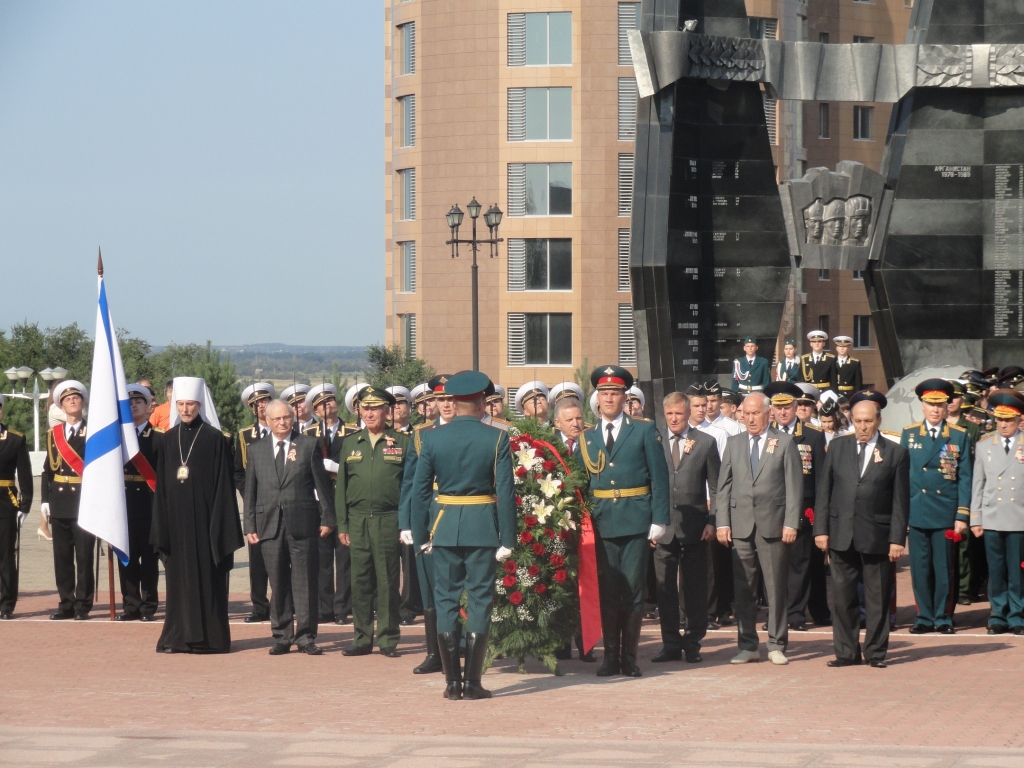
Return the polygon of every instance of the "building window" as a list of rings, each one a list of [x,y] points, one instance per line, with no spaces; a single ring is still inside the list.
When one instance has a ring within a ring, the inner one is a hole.
[[[572,163],[509,163],[509,216],[572,216]]]
[[[568,87],[556,88],[513,88],[508,90],[508,141],[563,140],[572,140],[572,89]]]
[[[830,337],[830,315],[820,315],[818,319],[818,330],[820,330],[828,337]]]
[[[568,313],[508,313],[508,366],[539,365],[572,365],[572,315]]]
[[[632,61],[628,38],[628,31],[640,29],[640,3],[618,3],[618,64],[624,66],[632,66]]]
[[[526,239],[525,244],[525,276],[526,290],[531,291],[560,290],[572,290],[572,239]]]
[[[417,338],[416,315],[412,313],[399,315],[403,342],[404,346],[411,356],[416,356],[417,352]]]
[[[618,141],[635,141],[636,137],[637,105],[638,93],[636,78],[618,78]]]
[[[399,75],[415,74],[415,22],[410,22],[397,27],[396,63]]]
[[[873,111],[874,107],[862,106],[853,106],[854,130],[854,140],[871,140],[871,128]]]
[[[830,139],[830,104],[826,103],[819,103],[818,108],[818,137],[821,139]]]
[[[830,41],[830,36],[828,32],[819,32],[819,38],[818,42],[824,44],[828,44]]]
[[[635,335],[633,307],[629,304],[621,303],[618,307],[618,337],[618,361],[620,366],[631,366],[637,364],[636,340]]]
[[[765,39],[774,40],[777,36],[778,20],[774,18],[764,18],[750,17],[749,20],[750,37],[756,39]]]
[[[853,43],[857,44],[860,43],[865,43],[869,44],[874,42],[875,38],[871,36],[853,35]]]
[[[830,281],[830,269],[818,269],[818,281]]]
[[[416,216],[416,180],[414,168],[400,170],[397,172],[398,180],[398,207],[400,220],[415,220]]]
[[[869,314],[865,316],[854,316],[854,331],[853,336],[855,348],[865,349],[871,347],[871,318]]]
[[[620,228],[618,231],[618,268],[617,273],[618,291],[622,292],[626,292],[630,291],[630,228]]]
[[[400,291],[406,293],[416,293],[416,243],[413,241],[398,242],[400,265]]]
[[[854,270],[852,273],[852,280],[864,281],[864,270]]]
[[[773,145],[778,145],[777,130],[777,99],[769,97],[767,93],[763,93],[762,96],[767,129],[770,143]]]
[[[543,66],[572,65],[572,55],[571,12],[558,12],[556,13],[520,13],[508,15],[508,66]]]
[[[631,211],[633,195],[634,171],[634,155],[630,153],[623,153],[618,155],[618,216],[631,216]]]
[[[410,147],[415,146],[415,130],[416,124],[415,101],[415,95],[409,95],[397,98],[398,113],[397,117],[398,133],[398,143],[400,147]]]

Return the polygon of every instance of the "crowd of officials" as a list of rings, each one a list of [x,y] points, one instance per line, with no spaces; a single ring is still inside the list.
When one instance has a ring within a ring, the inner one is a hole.
[[[161,561],[167,578],[165,623],[158,652],[223,652],[230,649],[227,601],[234,552],[247,545],[251,612],[246,622],[270,622],[274,656],[298,650],[318,656],[317,628],[325,622],[355,625],[346,656],[399,655],[400,626],[424,615],[428,654],[414,673],[445,672],[447,698],[486,698],[482,684],[496,563],[508,557],[518,536],[507,410],[555,429],[559,441],[584,466],[597,547],[604,657],[596,674],[640,677],[637,649],[643,615],[659,617],[663,647],[650,661],[699,663],[706,630],[736,624],[739,664],[761,660],[758,629],[767,633],[767,660],[784,665],[790,631],[805,631],[809,623],[833,626],[836,667],[863,663],[882,669],[895,616],[895,564],[908,549],[917,612],[910,633],[954,633],[954,607],[989,597],[988,633],[1024,634],[1024,513],[1023,368],[965,372],[958,380],[928,379],[915,388],[924,418],[895,434],[880,430],[886,396],[864,387],[847,337],[836,337],[836,354],[825,349],[825,333],[807,334],[813,351],[797,358],[792,339],[774,371],[749,338],[727,389],[712,380],[662,397],[660,427],[644,416],[647,400],[627,370],[615,365],[594,369],[590,402],[577,384],[528,382],[506,406],[505,390],[477,372],[442,375],[413,389],[356,385],[343,398],[356,422],[340,420],[336,387],[295,385],[278,395],[270,383],[255,383],[241,394],[255,421],[233,436],[222,432],[205,381],[188,377],[167,382],[167,401],[158,407],[148,382],[128,386],[142,456],[124,467],[131,544],[128,561],[119,565],[124,621],[153,621]],[[47,432],[41,511],[51,533],[59,604],[51,619],[88,620],[94,597],[94,537],[77,525],[88,391],[79,381],[63,381],[52,392],[60,417]],[[17,597],[16,540],[33,498],[25,437],[0,424],[0,619],[12,619]],[[833,605],[826,600],[826,573],[833,579]],[[758,608],[767,606],[767,621],[757,627]],[[581,647],[583,661],[597,660]]]

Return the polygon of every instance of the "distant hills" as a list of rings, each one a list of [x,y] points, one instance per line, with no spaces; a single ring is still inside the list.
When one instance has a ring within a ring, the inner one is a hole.
[[[243,345],[217,345],[216,349],[230,356],[240,377],[244,379],[254,376],[276,380],[292,379],[301,382],[318,381],[325,377],[330,380],[334,372],[352,377],[366,367],[366,346],[329,346],[295,345],[276,343],[256,343]]]

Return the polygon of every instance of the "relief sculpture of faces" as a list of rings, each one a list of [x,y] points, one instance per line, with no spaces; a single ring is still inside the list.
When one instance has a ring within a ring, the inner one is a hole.
[[[824,207],[820,199],[815,200],[803,211],[805,224],[806,242],[812,244],[821,244],[824,227],[823,221]]]
[[[824,235],[822,239],[822,245],[843,245],[846,220],[846,208],[844,200],[838,198],[831,201],[825,206],[824,217]]]
[[[868,237],[871,212],[871,202],[869,198],[864,196],[853,196],[846,201],[846,214],[848,221],[847,245],[861,246],[865,245]]]

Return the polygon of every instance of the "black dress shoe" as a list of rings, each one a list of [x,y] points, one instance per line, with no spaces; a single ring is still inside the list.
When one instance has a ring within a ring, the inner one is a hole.
[[[141,620],[141,616],[139,614],[129,613],[122,613],[117,615],[116,620],[119,622],[125,622]]]
[[[831,617],[827,617],[819,618],[812,617],[813,623],[818,626],[832,626],[833,622]]]
[[[596,663],[597,659],[593,651],[593,649],[585,654],[580,654],[580,660],[587,663]]]
[[[74,613],[67,613],[59,611],[54,613],[50,614],[49,619],[52,620],[69,620],[74,618]]]
[[[9,611],[4,612],[0,613],[0,620],[8,621],[13,619],[13,613]]]
[[[409,626],[413,625],[415,621],[415,617],[405,617],[400,620],[400,624],[403,626]]]
[[[311,656],[318,656],[323,654],[323,649],[318,646],[314,643],[310,642],[305,645],[300,647],[301,652]]]
[[[951,625],[943,625],[936,630],[941,634],[950,635],[957,633],[956,632],[955,628]]]
[[[987,635],[996,635],[1003,634],[1007,632],[1009,628],[1004,625],[990,625],[987,629]]]
[[[73,618],[77,621],[86,621],[90,619],[90,616],[88,612],[77,612]]]
[[[917,635],[931,633],[935,631],[935,627],[921,624],[915,624],[910,628],[909,633]]]
[[[397,647],[391,647],[387,648],[381,648],[380,653],[386,657],[391,658],[396,658],[400,656],[400,654],[397,649]]]
[[[318,619],[318,624],[324,625],[332,623],[335,623],[335,617],[333,613],[328,615],[322,616]]]
[[[717,630],[721,628],[721,626],[717,620],[709,619],[707,625],[707,630]]]
[[[970,606],[972,603],[971,599],[965,596],[958,599],[957,604],[961,606]]]
[[[288,654],[290,651],[291,645],[286,643],[275,643],[269,650],[269,655],[275,656]]]
[[[768,623],[766,622],[764,622],[761,627],[761,631],[768,631]]]
[[[685,659],[687,663],[695,664],[703,662],[703,658],[699,651],[693,650],[687,650],[685,653]]]
[[[259,623],[269,621],[269,615],[259,614],[253,613],[244,618],[244,623]]]
[[[672,650],[664,648],[651,659],[652,663],[661,663],[682,660],[683,655],[681,650]]]
[[[351,617],[343,616],[335,620],[335,624],[341,626],[346,625],[351,623],[352,621]]]
[[[801,621],[797,622],[793,622],[789,623],[789,629],[796,631],[804,632],[808,630],[806,622]]]
[[[1019,626],[1012,629],[1012,634],[1016,636],[1024,636],[1024,627]]]
[[[722,627],[735,625],[736,621],[734,615],[728,613],[727,615],[719,617],[719,622]]]
[[[571,645],[566,646],[556,649],[553,654],[556,660],[560,661],[567,660],[571,660],[572,656]]]
[[[881,669],[887,668],[887,664],[884,660],[876,659],[869,662],[870,667],[875,668],[883,668]]]
[[[342,653],[345,657],[369,655],[372,653],[372,647],[368,645],[366,646],[350,647],[343,650]]]
[[[144,614],[138,619],[142,622],[154,622],[156,618],[152,615],[148,614]]]
[[[860,665],[863,662],[859,659],[848,659],[837,658],[826,661],[827,667],[837,668]]]

